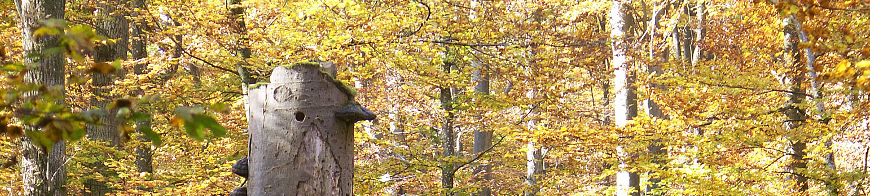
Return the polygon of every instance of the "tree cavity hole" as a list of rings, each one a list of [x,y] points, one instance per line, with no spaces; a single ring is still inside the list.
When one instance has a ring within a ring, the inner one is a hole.
[[[295,115],[295,119],[298,121],[303,121],[305,118],[305,114],[301,111],[297,111],[293,114]]]

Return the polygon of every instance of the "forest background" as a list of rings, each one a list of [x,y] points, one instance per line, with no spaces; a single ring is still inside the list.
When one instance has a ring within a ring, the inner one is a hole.
[[[724,0],[574,1],[542,0],[493,1],[409,0],[173,1],[159,0],[0,0],[0,60],[2,64],[0,162],[0,195],[209,195],[229,193],[244,181],[230,172],[230,165],[247,154],[246,88],[267,80],[272,67],[313,60],[335,62],[338,79],[357,89],[356,100],[379,115],[376,121],[356,123],[355,136],[354,194],[363,195],[537,195],[783,195],[866,195],[868,191],[868,111],[870,83],[869,1],[853,0],[728,1]]]

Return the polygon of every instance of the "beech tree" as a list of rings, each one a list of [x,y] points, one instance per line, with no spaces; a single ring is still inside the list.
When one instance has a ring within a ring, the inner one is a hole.
[[[24,59],[25,66],[32,66],[31,70],[24,76],[24,82],[51,89],[48,93],[22,92],[31,94],[28,99],[39,99],[38,96],[51,97],[48,101],[61,105],[65,103],[65,92],[63,88],[65,84],[64,72],[66,63],[61,52],[49,52],[49,48],[59,47],[61,40],[58,35],[40,35],[37,31],[41,28],[57,28],[57,26],[46,25],[46,19],[64,19],[65,1],[21,0],[16,0],[15,3],[22,29],[21,34],[22,50],[28,55]],[[21,152],[20,166],[23,189],[21,195],[35,196],[40,195],[50,195],[57,196],[66,195],[64,184],[66,179],[65,154],[66,142],[62,140],[52,142],[50,149],[46,151],[35,138],[23,137],[20,144]],[[34,131],[41,128],[36,126],[25,126],[24,129],[28,131]],[[10,122],[4,119],[3,124],[5,131],[10,131],[6,124]],[[1,54],[5,59],[5,54]]]
[[[87,193],[99,189],[117,195],[201,195],[224,194],[254,186],[254,180],[235,175],[229,167],[246,157],[260,165],[271,159],[249,157],[249,138],[257,138],[247,91],[273,85],[266,72],[298,62],[332,61],[335,81],[351,85],[358,92],[354,99],[385,119],[358,123],[345,139],[352,139],[353,158],[344,159],[341,182],[352,179],[352,190],[334,189],[357,195],[757,195],[826,194],[863,195],[869,191],[865,161],[870,83],[867,5],[857,1],[727,1],[723,0],[633,1],[473,1],[395,0],[373,1],[321,0],[279,1],[45,1],[0,1],[0,74],[0,138],[0,195]],[[305,174],[291,170],[269,174],[292,177],[297,186]],[[280,127],[280,122],[265,121],[263,126]],[[275,133],[268,138],[303,136]],[[55,166],[56,176],[42,175]],[[305,155],[307,149],[285,148]],[[291,113],[288,123],[315,121],[297,121]],[[352,163],[352,177],[345,173]],[[301,187],[315,187],[307,181]]]

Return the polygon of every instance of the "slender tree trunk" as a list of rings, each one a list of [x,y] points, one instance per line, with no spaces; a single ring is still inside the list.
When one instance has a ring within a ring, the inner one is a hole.
[[[656,62],[656,49],[654,42],[658,35],[656,31],[659,26],[658,22],[659,18],[668,6],[666,2],[655,2],[653,7],[654,11],[650,20],[649,31],[650,38],[649,45],[649,62]],[[663,156],[666,154],[663,150],[663,146],[660,139],[658,139],[648,146],[648,150],[652,156],[652,162],[660,164],[663,163]],[[643,100],[645,107],[646,114],[652,117],[662,119],[666,118],[658,104],[650,99]],[[650,179],[649,180],[649,184],[646,188],[645,193],[653,195],[659,195],[650,193],[658,188],[661,181],[661,178],[655,177],[655,172],[649,172]],[[663,70],[660,66],[655,64],[647,66],[647,71],[652,74],[657,75],[655,76],[662,74]],[[664,86],[653,83],[649,89],[652,91],[666,91]]]
[[[57,46],[59,42],[58,36],[42,36],[38,38],[34,37],[34,31],[40,26],[38,21],[45,18],[54,19],[64,19],[65,1],[35,0],[14,0],[21,21],[22,37],[22,44],[25,54],[34,53],[42,54],[42,58],[24,58],[25,64],[35,64],[36,66],[25,75],[25,81],[34,84],[40,84],[50,87],[58,87],[63,89],[65,85],[65,61],[61,53],[47,54],[42,53],[45,49]],[[54,144],[51,150],[47,153],[43,152],[41,147],[28,137],[22,137],[20,167],[22,173],[23,189],[22,195],[29,196],[41,196],[45,195],[60,196],[66,195],[65,180],[66,180],[65,155],[66,143],[62,140]],[[61,95],[55,101],[60,104],[64,104],[65,91],[61,91]],[[37,129],[34,127],[24,127],[29,130]]]
[[[534,141],[528,141],[526,149],[526,164],[527,168],[525,179],[526,186],[524,190],[524,196],[532,196],[537,195],[541,188],[539,184],[540,181],[544,176],[545,171],[544,158],[547,151],[547,148]],[[531,69],[534,69],[537,62],[537,52],[538,44],[534,43],[531,37],[535,35],[529,35],[529,37],[525,40],[529,46],[527,60]],[[530,108],[528,116],[527,129],[533,131],[537,131],[538,115],[535,106],[530,104]],[[543,14],[538,11],[536,11],[529,16],[528,23],[536,23],[541,22],[545,19]],[[537,99],[537,91],[533,89],[526,92],[526,99],[533,100]],[[533,27],[533,31],[540,31],[544,29],[538,25],[537,27]],[[525,74],[530,75],[534,75],[533,71],[530,70]]]
[[[147,29],[145,17],[140,13],[144,12],[145,4],[145,0],[135,0],[133,3],[133,8],[140,10],[135,10],[131,14],[136,21],[131,24],[132,31],[131,40],[131,50],[132,58],[137,61],[134,67],[134,74],[139,75],[147,74],[148,62],[138,62],[147,56],[147,52],[146,48],[147,42],[147,38],[144,29]],[[136,161],[137,171],[140,172],[152,173],[153,171],[151,149],[151,145],[144,136],[140,136],[138,139],[143,142],[143,145],[136,148]],[[151,119],[149,119],[136,122],[136,127],[151,127]],[[140,105],[139,108],[148,108],[148,105]],[[144,95],[144,91],[140,89],[139,96]]]
[[[810,48],[804,48],[804,53],[807,73],[810,77],[811,90],[813,101],[815,104],[819,119],[826,123],[829,117],[826,111],[820,90],[820,84],[817,78],[816,70],[814,64],[816,58],[813,52]],[[837,181],[836,172],[836,163],[834,157],[834,151],[832,148],[833,141],[832,140],[833,136],[830,136],[824,143],[826,149],[831,150],[825,156],[826,166],[829,171],[829,175],[832,176],[830,180],[825,181],[825,185],[830,195],[839,195]],[[793,24],[799,40],[802,42],[809,42],[807,35],[802,29],[802,24],[792,13],[788,19]]]
[[[451,86],[440,86],[440,100],[442,108],[446,113],[444,121],[441,130],[442,154],[442,158],[448,160],[455,158],[455,134],[453,128],[454,113],[453,108],[453,99],[451,91]],[[441,187],[444,191],[444,195],[453,195],[453,184],[456,164],[452,161],[441,161]],[[442,66],[443,71],[449,74],[451,71],[453,66],[453,62],[445,62]]]
[[[693,48],[692,47],[693,52],[691,58],[691,64],[696,67],[702,52],[701,48],[700,46],[705,36],[705,29],[704,25],[706,17],[706,5],[705,1],[702,0],[698,2],[696,7],[694,11],[697,19],[697,23],[693,31],[695,35],[693,43],[694,43]]]
[[[121,148],[121,133],[118,128],[122,121],[115,116],[117,109],[107,107],[116,97],[111,94],[116,77],[123,77],[126,71],[121,69],[114,73],[107,73],[93,72],[91,90],[90,107],[102,109],[106,111],[106,115],[102,117],[99,125],[88,125],[87,130],[88,138],[95,141],[107,142],[111,146]],[[115,44],[99,46],[95,49],[94,60],[97,63],[111,63],[116,60],[122,60],[126,59],[128,48],[129,25],[126,17],[127,13],[124,9],[129,7],[127,0],[118,0],[101,3],[98,12],[98,33],[112,39],[117,40]],[[104,182],[106,181],[94,179],[89,179],[84,183],[86,188],[83,195],[104,195],[115,191]],[[108,179],[115,175],[101,160],[98,160],[94,167],[99,172]],[[104,156],[112,156],[108,154]]]
[[[472,156],[482,156],[481,153],[492,147],[492,138],[493,132],[481,124],[474,132]],[[472,76],[472,80],[477,83],[474,88],[475,93],[482,95],[488,95],[490,89],[488,72],[486,72],[487,68],[480,62],[474,60],[471,64],[474,69]],[[490,171],[490,166],[486,163],[482,163],[474,170],[475,180],[478,181],[484,181],[485,183],[475,195],[482,196],[487,196],[491,195],[491,191],[489,182],[492,178]],[[479,160],[486,162],[484,160],[480,159]]]
[[[544,173],[544,163],[543,161],[545,148],[540,146],[535,142],[528,142],[526,148],[527,151],[526,158],[527,169],[525,179],[526,187],[524,191],[524,196],[535,196],[540,190],[539,182]],[[529,119],[526,125],[527,129],[533,131],[537,131],[538,115],[534,106],[530,106]],[[531,101],[535,98],[536,94],[535,90],[530,90],[526,95]]]
[[[614,69],[614,88],[615,94],[614,99],[615,123],[617,127],[623,127],[637,115],[637,110],[636,95],[632,86],[631,72],[626,55],[626,45],[625,41],[626,33],[625,9],[623,3],[618,0],[614,0],[610,12],[609,20],[610,20],[613,57],[612,61]],[[640,196],[639,176],[636,172],[626,171],[627,163],[624,162],[619,165],[621,171],[617,173],[616,182],[617,186],[617,190],[616,194],[620,196],[633,195]],[[619,147],[617,156],[625,157],[630,156]]]
[[[247,121],[249,125],[254,122],[251,121],[252,115],[250,107],[250,98],[248,92],[248,86],[256,83],[256,78],[253,77],[251,73],[251,69],[247,63],[246,64],[247,59],[251,58],[252,52],[249,46],[249,40],[245,20],[245,9],[241,4],[241,0],[226,0],[229,8],[228,20],[232,33],[239,37],[234,40],[233,44],[235,55],[242,60],[236,64],[237,68],[237,73],[241,79],[244,107]],[[249,156],[251,152],[251,136],[249,136],[248,152]],[[198,79],[198,74],[195,74],[195,78]]]
[[[787,137],[791,144],[792,152],[791,157],[792,159],[788,169],[795,183],[793,189],[800,194],[805,193],[809,187],[806,177],[801,170],[806,170],[807,164],[804,158],[806,155],[806,140],[799,136],[794,136],[799,133],[798,128],[802,125],[806,118],[805,111],[798,106],[803,102],[804,91],[801,85],[804,81],[804,77],[799,65],[796,29],[791,20],[785,19],[784,40],[784,55],[785,65],[788,71],[785,75],[785,79],[784,84],[790,88],[791,93],[787,94],[789,98],[784,112],[788,119],[786,123],[786,127],[789,131]]]
[[[243,82],[245,92],[247,89],[247,85],[256,83],[256,78],[253,77],[250,66],[246,63],[247,59],[251,58],[252,52],[249,46],[249,39],[245,19],[245,9],[241,4],[241,0],[227,0],[230,11],[228,18],[230,23],[230,28],[237,38],[233,43],[233,47],[235,48],[235,55],[240,58],[241,58],[242,62],[237,63],[237,71]]]

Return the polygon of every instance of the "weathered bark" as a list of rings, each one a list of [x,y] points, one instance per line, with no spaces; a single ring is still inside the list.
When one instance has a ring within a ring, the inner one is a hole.
[[[57,46],[59,42],[58,36],[42,36],[38,38],[34,37],[34,31],[40,26],[38,22],[43,19],[64,19],[65,1],[35,0],[15,0],[16,9],[21,21],[22,38],[22,44],[25,54],[34,53],[41,54],[39,58],[24,58],[25,64],[33,64],[37,65],[26,73],[24,81],[34,84],[41,84],[48,87],[64,89],[65,82],[64,78],[65,64],[64,58],[61,53],[48,54],[42,53],[45,49]],[[49,152],[45,153],[40,146],[28,137],[22,137],[21,144],[21,151],[20,166],[24,188],[21,194],[27,196],[39,196],[48,195],[59,196],[66,195],[66,190],[64,186],[66,178],[65,157],[66,143],[62,140],[54,144]],[[64,104],[65,91],[62,90],[60,95],[55,101],[60,104]],[[28,130],[37,129],[34,127],[24,127]]]
[[[612,61],[614,69],[614,90],[615,94],[614,99],[615,123],[617,127],[623,127],[637,115],[637,110],[636,95],[632,86],[631,71],[627,60],[625,40],[626,34],[626,18],[623,2],[618,0],[614,0],[610,12],[609,19],[610,21],[613,57]],[[624,162],[619,165],[621,171],[618,172],[616,178],[617,190],[616,194],[621,196],[628,195],[640,195],[639,176],[636,172],[626,171],[627,163]],[[618,156],[625,157],[629,156],[618,147]]]
[[[483,125],[479,125],[474,132],[474,136],[472,152],[473,156],[482,156],[482,153],[492,147],[492,131]],[[477,83],[474,88],[475,93],[482,95],[488,95],[490,90],[489,80],[489,76],[486,71],[488,69],[481,62],[473,61],[471,66],[475,69],[472,74],[472,80]],[[489,165],[485,163],[477,165],[479,166],[475,169],[473,173],[476,176],[474,181],[483,181],[484,185],[481,186],[479,191],[473,195],[483,196],[487,196],[491,195],[491,191],[489,183],[492,178]]]
[[[806,118],[806,112],[799,106],[803,100],[804,91],[801,86],[804,81],[803,73],[800,69],[798,57],[799,56],[797,44],[797,38],[795,26],[787,19],[785,19],[784,40],[784,50],[783,57],[788,72],[784,73],[784,79],[783,83],[790,88],[791,93],[787,94],[789,98],[785,106],[784,114],[787,116],[786,128],[790,131],[786,138],[790,141],[792,150],[791,157],[791,162],[788,169],[791,174],[790,176],[794,182],[792,189],[799,193],[804,193],[808,190],[809,186],[807,182],[807,177],[801,172],[807,168],[807,164],[804,158],[806,155],[806,141],[802,137],[793,135],[798,133],[797,129],[802,125]]]
[[[356,120],[342,119],[340,112],[353,102],[353,97],[336,84],[331,76],[321,73],[317,63],[301,63],[288,68],[281,66],[274,68],[271,78],[271,83],[250,90],[251,112],[249,128],[251,140],[250,144],[248,190],[251,195],[335,195],[348,196],[352,195],[353,167],[353,124]]]
[[[117,97],[111,94],[116,78],[124,76],[125,71],[122,69],[114,73],[109,73],[93,72],[91,89],[90,108],[95,109],[105,109],[106,115],[102,116],[100,124],[96,125],[89,125],[87,128],[87,137],[92,140],[96,141],[105,142],[110,146],[120,148],[121,144],[121,133],[117,127],[122,123],[120,119],[116,117],[117,108],[108,108],[107,105]],[[127,13],[124,8],[128,7],[129,2],[125,0],[117,0],[100,3],[98,13],[98,33],[116,41],[114,44],[106,45],[102,45],[95,48],[94,61],[97,63],[111,63],[116,60],[125,60],[128,48],[129,25],[126,17]],[[103,181],[95,179],[87,179],[85,183],[84,195],[104,195],[115,191]],[[97,161],[93,167],[104,176],[109,177],[115,175],[101,161]],[[108,154],[104,156],[112,156]]]
[[[141,60],[147,56],[146,43],[147,38],[144,29],[147,28],[145,17],[139,13],[144,12],[145,4],[145,0],[135,0],[133,3],[133,9],[139,9],[138,11],[134,10],[130,15],[136,20],[131,25],[131,51],[132,57],[135,61],[134,70],[134,74],[139,75],[147,74],[148,63]],[[136,147],[136,160],[135,162],[138,172],[143,172],[152,173],[153,171],[151,149],[150,143],[143,135],[138,138],[144,145]],[[136,127],[151,127],[151,119],[149,119],[136,122]],[[136,92],[140,95],[144,95],[143,89]],[[139,108],[147,108],[147,105],[140,105]]]

